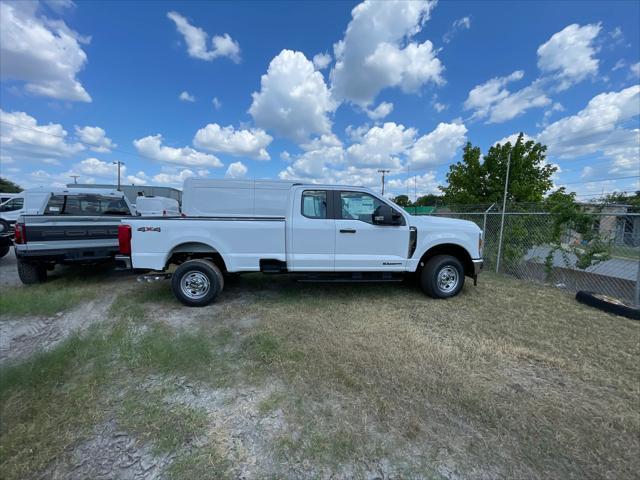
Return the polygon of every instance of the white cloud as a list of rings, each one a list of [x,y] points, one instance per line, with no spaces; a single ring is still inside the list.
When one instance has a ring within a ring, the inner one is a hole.
[[[472,120],[486,118],[488,123],[501,123],[522,114],[531,108],[540,107],[550,104],[551,100],[547,97],[542,88],[541,81],[537,80],[530,85],[515,92],[510,92],[506,87],[509,83],[521,80],[524,75],[524,71],[518,70],[505,77],[495,77],[484,83],[476,86],[470,91],[467,99],[464,104],[465,110],[473,110]]]
[[[281,179],[307,179],[307,180],[323,178],[329,171],[333,171],[344,162],[345,154],[341,141],[334,134],[327,134],[300,146],[305,151],[300,155],[296,156],[292,164],[279,174]],[[286,154],[287,161],[291,161],[292,157],[287,151]]]
[[[613,68],[612,67],[612,71],[616,71],[626,66],[626,63],[624,59],[619,59],[615,64]]]
[[[398,86],[405,92],[415,92],[428,82],[439,84],[445,83],[442,77],[443,67],[434,50],[432,43],[428,40],[420,44],[409,41],[413,36],[420,32],[436,2],[428,1],[403,2],[399,1],[374,1],[366,0],[352,9],[352,17],[343,39],[334,45],[335,65],[331,72],[332,92],[339,101],[348,100],[361,106],[368,106],[374,101],[378,93],[384,88]]]
[[[320,53],[315,55],[313,58],[313,63],[317,70],[322,70],[328,67],[332,60],[332,56],[328,53],[324,52],[325,53]]]
[[[78,172],[86,175],[105,176],[115,176],[117,173],[117,167],[110,162],[102,161],[96,158],[88,158],[78,163],[75,168]],[[121,173],[124,174],[126,170],[126,166],[122,165],[121,168]]]
[[[314,134],[325,134],[330,132],[331,126],[328,114],[336,108],[322,75],[302,53],[283,49],[270,63],[266,74],[261,76],[261,91],[252,93],[253,101],[249,111],[257,126],[299,142],[304,141]]]
[[[242,162],[238,161],[230,164],[226,172],[225,176],[231,178],[240,178],[245,176],[248,170],[246,166]]]
[[[630,69],[633,75],[634,74],[636,76],[640,76],[640,62],[630,65]]]
[[[196,99],[195,96],[186,91],[182,91],[179,96],[179,98],[181,101],[190,102],[195,102]]]
[[[217,97],[215,97],[212,99],[212,103],[215,109],[218,110],[222,107],[222,103],[220,101]]]
[[[69,28],[62,20],[53,20],[37,14],[38,4],[29,2],[14,3],[0,2],[0,70],[2,77],[25,82],[26,91],[33,94],[62,100],[90,102],[91,97],[76,77],[87,61],[87,56],[81,47],[81,43],[87,43],[88,40]]]
[[[538,136],[537,140],[549,147],[549,154],[563,158],[573,158],[585,155],[594,155],[597,151],[612,160],[611,172],[638,172],[640,161],[640,128],[625,128],[626,123],[640,114],[640,85],[636,85],[617,92],[601,93],[590,100],[587,106],[575,115],[563,118],[547,126]]]
[[[240,60],[240,48],[238,42],[234,41],[226,32],[223,36],[213,36],[212,41],[212,47],[210,50],[207,44],[209,36],[205,31],[198,27],[191,25],[186,18],[174,11],[167,13],[168,18],[174,21],[178,30],[183,36],[186,43],[189,56],[203,60],[210,61],[216,58],[223,57],[228,57],[237,64]]]
[[[559,82],[557,89],[561,91],[583,80],[588,76],[597,74],[599,62],[595,57],[596,51],[594,41],[600,32],[601,28],[600,24],[591,24],[583,26],[572,24],[557,32],[545,43],[540,46],[537,51],[538,57],[538,67],[544,73],[551,74],[555,76]]]
[[[189,169],[183,169],[176,173],[169,173],[165,172],[157,174],[152,177],[152,182],[163,184],[177,186],[181,186],[184,182],[184,180],[190,177],[196,176],[196,173]]]
[[[46,125],[39,125],[36,119],[24,112],[6,112],[0,109],[0,144],[4,153],[27,160],[36,159],[43,160],[52,157],[56,158],[72,156],[83,150],[83,145],[79,143],[68,143],[67,138],[68,132],[59,124],[50,123]]]
[[[261,129],[235,130],[233,126],[222,127],[215,123],[207,125],[197,131],[193,142],[195,146],[204,149],[214,152],[226,153],[237,156],[241,155],[250,157],[257,160],[269,160],[270,156],[266,149],[273,139],[271,136]]]
[[[144,185],[148,183],[149,183],[149,179],[147,175],[143,171],[139,171],[134,175],[128,175],[125,179],[126,183],[134,185]]]
[[[364,167],[389,168],[396,169],[400,168],[400,155],[404,153],[413,142],[416,135],[416,130],[412,128],[406,128],[393,122],[387,122],[380,126],[374,126],[363,136],[361,142],[350,146],[346,151],[350,164],[359,167]]]
[[[76,126],[75,128],[76,134],[82,143],[88,146],[93,152],[104,153],[110,152],[113,148],[117,147],[110,138],[106,137],[106,133],[104,129],[96,126],[94,127],[90,126],[80,127]]]
[[[392,178],[387,181],[385,189],[385,196],[387,191],[394,196],[405,194],[414,201],[419,197],[428,194],[434,194],[441,193],[438,189],[439,182],[437,182],[435,172],[429,171],[421,175],[414,175],[407,178]]]
[[[409,151],[408,157],[410,168],[422,168],[428,166],[435,166],[444,164],[450,161],[456,154],[459,149],[466,143],[467,139],[466,135],[467,129],[463,123],[440,123],[433,131],[419,138]]]
[[[586,178],[592,175],[594,170],[595,169],[591,166],[585,166],[582,171],[581,176],[581,178]]]
[[[448,108],[448,105],[444,104],[441,103],[436,101],[433,104],[434,109],[439,113],[440,113]]]
[[[373,120],[379,120],[389,115],[393,110],[393,103],[389,102],[381,102],[375,109],[371,109],[365,108],[365,111],[368,117]]]
[[[150,159],[165,163],[174,164],[184,166],[199,166],[222,167],[223,165],[219,159],[213,155],[200,152],[189,147],[177,148],[165,146],[162,145],[162,135],[158,134],[134,140],[133,143],[139,154]]]
[[[471,20],[470,16],[466,16],[461,18],[454,21],[451,26],[449,30],[444,34],[443,39],[443,43],[449,43],[457,33],[463,30],[467,30],[471,28]]]
[[[520,134],[521,133],[514,133],[497,141],[492,145],[494,146],[498,144],[503,145],[507,143],[511,143],[511,145],[515,145],[516,142]],[[536,141],[536,139],[530,136],[525,133],[524,135],[523,133],[523,140],[525,143],[529,141]]]

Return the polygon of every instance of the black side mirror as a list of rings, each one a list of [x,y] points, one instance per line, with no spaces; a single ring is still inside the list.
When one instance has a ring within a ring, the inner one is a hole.
[[[398,213],[391,207],[385,204],[378,206],[374,212],[373,217],[373,224],[378,225],[402,225],[402,216]]]

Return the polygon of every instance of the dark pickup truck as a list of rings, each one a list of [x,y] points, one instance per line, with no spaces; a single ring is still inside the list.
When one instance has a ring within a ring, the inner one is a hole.
[[[113,191],[83,191],[71,189],[60,192],[53,192],[44,200],[41,214],[34,215],[28,213],[20,216],[15,223],[15,236],[14,241],[18,272],[21,281],[26,285],[46,281],[48,271],[52,270],[56,264],[94,264],[113,260],[118,251],[118,227],[122,218],[132,216],[133,210],[121,192]]]

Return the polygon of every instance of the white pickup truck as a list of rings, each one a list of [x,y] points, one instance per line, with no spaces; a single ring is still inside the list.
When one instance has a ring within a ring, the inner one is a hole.
[[[223,289],[224,273],[249,272],[282,273],[299,273],[312,280],[325,281],[383,281],[401,280],[405,274],[417,273],[424,292],[432,297],[447,298],[460,293],[466,275],[476,280],[482,268],[482,230],[473,222],[428,216],[413,216],[385,198],[364,187],[332,186],[284,182],[236,181],[237,188],[223,180],[209,181],[196,180],[184,184],[183,217],[131,217],[123,220],[119,228],[120,259],[136,269],[166,273],[172,264],[178,266],[171,276],[172,290],[179,301],[190,306],[203,306],[213,302]],[[219,215],[202,215],[217,211]]]

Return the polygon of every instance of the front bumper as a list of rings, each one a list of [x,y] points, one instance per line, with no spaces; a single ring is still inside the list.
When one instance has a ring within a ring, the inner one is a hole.
[[[481,273],[483,269],[483,259],[478,259],[476,260],[472,260],[472,261],[474,268],[474,277],[475,277]]]

